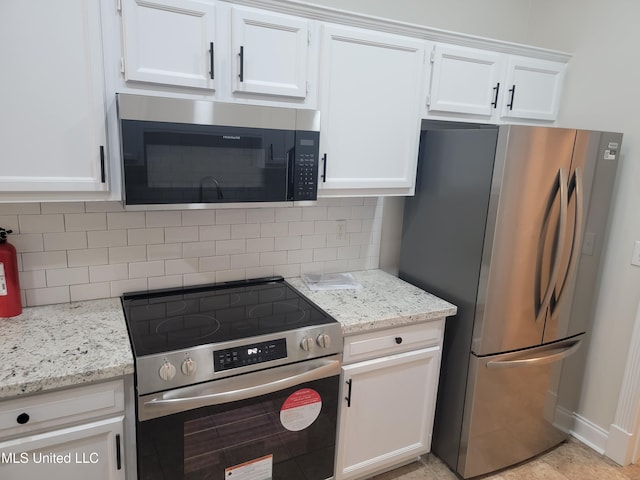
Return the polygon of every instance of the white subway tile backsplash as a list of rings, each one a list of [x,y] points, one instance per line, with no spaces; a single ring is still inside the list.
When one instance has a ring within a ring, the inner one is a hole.
[[[88,267],[75,267],[73,268],[56,269],[46,270],[47,287],[53,287],[67,285],[89,284],[89,278]]]
[[[68,266],[73,267],[99,265],[104,265],[109,263],[109,256],[107,248],[92,248],[94,249],[74,250],[67,251],[68,261]]]
[[[274,238],[257,238],[255,239],[247,239],[246,244],[246,250],[248,253],[257,252],[266,252],[274,250]]]
[[[144,228],[146,225],[146,221],[145,212],[112,212],[106,214],[108,229],[113,230],[133,228]]]
[[[183,287],[183,275],[169,275],[171,276],[154,277],[148,278],[148,287],[150,290],[159,289],[170,288]]]
[[[146,247],[148,260],[158,260],[177,259],[182,257],[183,245],[180,243],[173,243],[169,244],[165,244],[149,245]]]
[[[54,251],[52,252],[44,252],[22,253],[22,267],[24,271],[41,270],[60,268],[67,268],[67,251]]]
[[[107,231],[91,231],[87,232],[88,242],[88,247],[92,248],[110,247],[127,246],[127,230],[111,230]]]
[[[17,253],[36,252],[40,252],[44,251],[44,245],[43,234],[22,234],[14,235],[10,235],[8,240],[16,249]]]
[[[145,278],[165,275],[165,262],[161,260],[156,261],[140,262],[129,263],[129,278]]]
[[[114,281],[110,282],[111,297],[118,297],[125,293],[131,292],[144,291],[148,289],[148,282],[146,278],[142,278],[136,279]]]
[[[225,209],[215,210],[215,223],[219,225],[224,224],[237,224],[246,223],[246,209],[240,208],[238,209]]]
[[[191,226],[187,227],[171,227],[165,228],[165,243],[195,242],[199,240],[199,234],[197,226]]]
[[[84,301],[110,297],[111,295],[110,282],[103,282],[99,283],[92,283],[81,285],[70,285],[70,295],[71,301]]]
[[[18,215],[0,215],[0,227],[1,227],[7,230],[12,230],[14,234],[20,233],[18,219]]]
[[[62,214],[49,214],[47,215],[19,215],[18,218],[20,233],[24,234],[29,233],[40,233],[65,232],[64,215]]]
[[[166,275],[174,275],[192,273],[197,273],[199,270],[199,259],[195,257],[194,258],[167,260],[165,262],[165,269]]]
[[[89,266],[89,271],[90,283],[105,282],[110,281],[128,279],[128,264],[124,263],[121,264],[91,266]]]
[[[126,292],[276,275],[295,277],[303,273],[335,272],[377,268],[380,248],[382,202],[375,198],[319,199],[317,205],[309,207],[276,207],[272,208],[127,212],[119,202],[63,202],[47,204],[0,204],[0,225],[21,232],[9,238],[17,249],[24,305],[37,305],[118,296]],[[346,234],[338,237],[338,220],[346,220]]]
[[[213,241],[205,241],[201,242],[183,243],[183,258],[196,257],[214,256],[217,252],[217,242]]]
[[[27,290],[39,288],[43,288],[47,286],[46,281],[46,277],[45,270],[36,270],[32,271],[23,271],[19,272],[20,289]]]
[[[60,250],[67,250],[86,249],[88,245],[86,232],[81,231],[79,232],[53,233],[47,233],[43,234],[44,246],[45,251]]]
[[[107,229],[106,213],[82,213],[80,214],[64,214],[65,228],[66,232],[72,232],[79,231],[84,232],[92,230],[103,230]]]
[[[131,229],[127,230],[127,241],[128,245],[140,245],[159,244],[164,243],[164,228],[150,228],[148,229]]]
[[[85,213],[85,206],[84,202],[58,202],[54,203],[41,203],[41,214],[72,213]]]
[[[275,242],[274,249],[279,251],[280,250],[294,250],[302,248],[301,245],[301,236],[289,236],[285,237],[276,237]]]
[[[218,270],[227,270],[231,268],[230,255],[221,255],[217,256],[203,257],[199,258],[198,267],[197,271],[202,272],[214,272]]]
[[[255,209],[250,209],[246,210],[246,223],[271,223],[275,221],[275,208],[257,208]]]
[[[139,262],[147,260],[147,246],[143,245],[136,245],[138,246],[114,247],[109,248],[109,263],[113,264],[117,264],[131,262]]]
[[[43,288],[30,290],[26,290],[26,305],[30,307],[33,306],[47,305],[51,304],[66,303],[70,302],[70,291],[68,286],[58,286],[60,287]]]
[[[0,203],[0,215],[9,215],[32,214],[41,214],[41,208],[40,203]]]
[[[250,253],[248,254],[230,255],[230,269],[240,269],[260,266],[260,253]]]
[[[181,226],[182,222],[182,216],[180,211],[147,211],[146,214],[146,227],[170,227]]]

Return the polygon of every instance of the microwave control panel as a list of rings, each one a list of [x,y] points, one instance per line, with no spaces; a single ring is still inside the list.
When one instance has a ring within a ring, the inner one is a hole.
[[[301,200],[317,200],[318,171],[319,141],[319,132],[301,131],[296,131],[295,159],[293,173],[293,186],[291,199],[296,201]]]

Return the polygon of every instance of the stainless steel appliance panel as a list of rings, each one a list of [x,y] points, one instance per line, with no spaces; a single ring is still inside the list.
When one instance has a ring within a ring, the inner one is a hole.
[[[501,179],[494,177],[494,184],[499,183],[499,192],[493,188],[485,240],[478,302],[481,306],[476,313],[472,346],[472,351],[479,355],[508,351],[542,344],[547,309],[559,272],[559,254],[566,233],[568,193],[568,182],[576,130],[537,127],[509,126],[501,129],[496,162],[504,165]]]
[[[458,472],[465,478],[481,475],[527,459],[558,444],[566,438],[569,434],[553,425],[558,387],[557,378],[564,359],[574,354],[581,346],[581,338],[577,337],[552,344],[511,353],[482,357],[470,356],[470,370],[467,403],[470,407],[466,412],[463,427]]]

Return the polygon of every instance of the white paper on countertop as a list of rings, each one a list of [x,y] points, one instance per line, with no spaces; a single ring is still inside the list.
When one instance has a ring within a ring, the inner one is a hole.
[[[338,273],[334,274],[302,274],[301,277],[310,290],[318,291],[321,290],[332,290],[355,289],[361,288],[361,286],[354,276],[349,273]]]

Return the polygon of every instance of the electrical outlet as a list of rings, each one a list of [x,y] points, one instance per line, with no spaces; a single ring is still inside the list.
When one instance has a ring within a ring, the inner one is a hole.
[[[338,220],[336,223],[337,227],[336,228],[336,239],[339,240],[344,240],[346,236],[346,220]]]
[[[636,240],[634,246],[631,264],[636,266],[640,266],[640,240]]]

